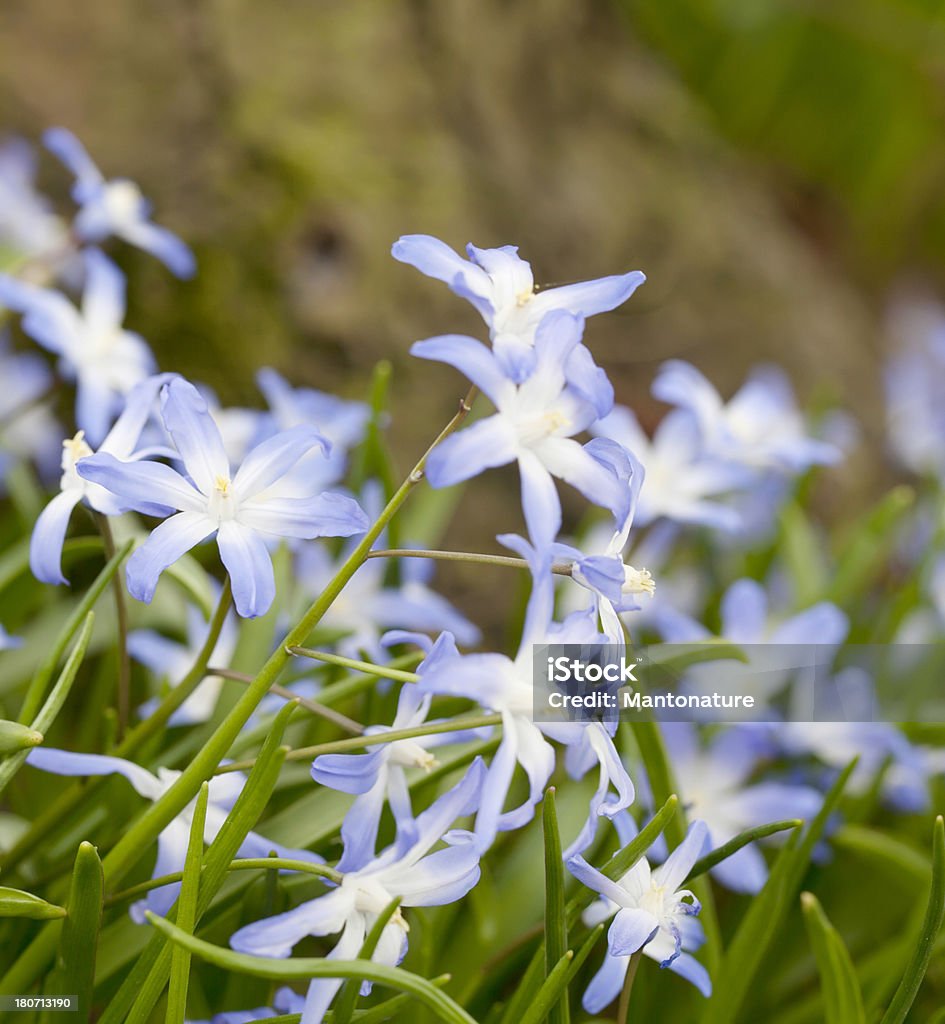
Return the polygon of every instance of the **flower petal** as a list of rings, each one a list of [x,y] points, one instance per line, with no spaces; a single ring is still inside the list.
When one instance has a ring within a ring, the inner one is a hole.
[[[452,366],[462,373],[498,406],[513,390],[513,384],[502,371],[495,356],[489,348],[472,337],[457,335],[443,335],[416,342],[410,349],[411,354],[420,358],[442,362]]]
[[[645,275],[638,270],[622,275],[615,275],[593,280],[542,290],[531,301],[543,310],[562,309],[585,317],[612,310],[625,302],[646,279]]]
[[[532,450],[524,450],[519,453],[518,460],[521,483],[521,493],[523,510],[529,534],[534,544],[539,547],[547,546],[554,541],[561,526],[561,511],[560,500],[552,478],[540,457]],[[579,448],[576,442],[572,442]]]
[[[649,942],[659,930],[659,919],[652,913],[641,908],[622,908],[616,915],[608,932],[608,949],[612,956],[628,956],[638,951]]]
[[[329,935],[339,931],[343,928],[351,908],[352,894],[340,889],[336,889],[320,897],[310,900],[287,912],[255,922],[238,930],[230,939],[230,946],[236,951],[253,955],[284,958],[289,956],[294,945],[307,935]]]
[[[275,579],[270,555],[262,537],[251,529],[231,519],[220,524],[217,537],[221,558],[230,576],[235,607],[241,617],[251,618],[266,614],[275,596]]]
[[[149,461],[122,461],[107,453],[101,451],[77,461],[75,470],[81,478],[99,485],[119,499],[124,510],[134,510],[151,516],[167,516],[171,509],[195,514],[206,512],[207,500],[184,477],[167,465]]]
[[[176,235],[167,229],[145,220],[137,219],[114,226],[115,234],[158,259],[178,278],[187,279],[192,278],[196,270],[196,261],[190,248]]]
[[[689,828],[683,841],[672,852],[662,865],[655,869],[652,874],[653,884],[673,893],[678,889],[704,851],[708,837],[708,829],[704,821],[695,821]]]
[[[48,150],[61,161],[76,178],[79,184],[85,186],[94,186],[103,182],[103,177],[82,144],[73,133],[64,128],[56,127],[47,130],[43,136],[43,143]]]
[[[138,600],[148,603],[152,600],[158,580],[163,571],[193,547],[211,535],[218,527],[206,514],[190,511],[184,511],[172,516],[157,527],[143,545],[134,551],[128,562],[126,575],[129,592]]]
[[[269,487],[282,477],[308,452],[318,446],[326,456],[330,450],[330,442],[312,426],[299,425],[269,437],[251,450],[243,461],[233,480],[233,485],[242,498],[250,499]]]
[[[426,474],[431,486],[436,488],[449,486],[474,477],[486,469],[504,465],[512,461],[516,455],[515,437],[510,425],[502,416],[494,415],[478,422],[441,442],[431,453],[427,463]]]
[[[596,1016],[618,997],[623,987],[630,958],[613,956],[608,951],[601,966],[588,985],[582,999],[582,1007],[588,1013]]]
[[[32,749],[27,757],[27,763],[41,770],[64,776],[95,776],[118,774],[124,776],[141,796],[153,801],[160,797],[163,787],[159,780],[143,767],[121,758],[104,755],[78,753],[40,746]]]
[[[56,495],[46,506],[37,519],[30,539],[30,568],[36,578],[42,582],[50,584],[62,584],[68,582],[62,574],[61,563],[62,549],[67,528],[73,510],[82,498],[82,488],[71,488]]]
[[[278,497],[242,503],[239,512],[239,521],[246,526],[276,536],[310,539],[323,536],[346,537],[365,532],[370,524],[365,513],[354,499],[341,494],[326,492],[310,497]]]
[[[211,495],[220,479],[230,480],[230,468],[221,436],[205,401],[194,386],[182,378],[175,378],[165,385],[162,394],[162,415],[166,426],[181,456],[188,473],[202,494]]]

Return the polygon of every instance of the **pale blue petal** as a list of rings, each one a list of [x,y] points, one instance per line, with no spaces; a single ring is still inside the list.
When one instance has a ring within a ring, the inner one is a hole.
[[[840,645],[845,639],[849,629],[849,621],[845,613],[835,605],[829,602],[821,602],[806,609],[777,627],[771,634],[770,644],[799,644]]]
[[[366,515],[355,500],[345,495],[329,492],[309,497],[278,497],[246,502],[240,505],[239,519],[245,526],[276,536],[310,539],[323,536],[346,537],[365,532],[370,524]]]
[[[253,955],[280,958],[288,958],[293,947],[307,935],[328,935],[341,930],[347,917],[350,904],[350,894],[337,889],[318,898],[308,901],[289,911],[254,923],[240,929],[230,938],[230,946],[236,951]]]
[[[612,310],[624,303],[646,279],[644,274],[638,270],[622,275],[615,275],[593,280],[542,290],[532,300],[540,309],[562,309],[585,317]]]
[[[447,283],[451,283],[458,273],[464,273],[471,269],[469,263],[442,241],[428,235],[415,234],[402,236],[392,246],[391,254],[397,260],[415,267],[423,274]]]
[[[386,772],[382,772],[372,787],[353,802],[346,815],[341,827],[341,836],[343,844],[343,854],[337,865],[338,870],[344,872],[356,871],[362,869],[375,857],[378,830],[387,792]]]
[[[166,516],[173,510],[197,514],[206,512],[207,501],[187,480],[172,468],[161,463],[146,461],[121,461],[108,453],[99,451],[76,462],[76,471],[81,478],[99,485],[118,498],[123,510],[134,510],[147,515]]]
[[[617,999],[623,987],[629,962],[629,957],[614,957],[608,951],[600,968],[589,984],[582,999],[582,1006],[586,1012],[595,1016]]]
[[[630,491],[628,479],[621,481],[610,466],[603,464],[575,440],[561,437],[547,437],[536,446],[535,452],[550,473],[573,486],[591,502],[609,509],[621,523],[629,508]]]
[[[479,849],[476,843],[468,841],[460,845],[451,846],[437,851],[425,857],[409,870],[398,876],[397,893],[402,896],[404,906],[442,906],[460,899],[475,886],[479,879]]]
[[[313,427],[300,425],[281,432],[265,440],[250,451],[242,463],[233,480],[233,485],[242,498],[250,499],[269,487],[282,477],[298,462],[301,457],[314,448],[319,447],[326,456],[331,446],[327,439]]]
[[[689,828],[683,842],[672,851],[664,863],[653,871],[652,876],[654,884],[673,892],[678,889],[688,875],[696,861],[705,853],[708,837],[708,829],[704,821],[695,821]]]
[[[749,579],[741,579],[731,585],[723,597],[721,607],[722,635],[733,642],[747,644],[763,642],[768,611],[768,603],[766,591],[757,581]]]
[[[712,992],[712,983],[708,972],[704,966],[688,953],[682,952],[668,965],[669,969],[694,985],[702,995],[708,998]]]
[[[651,912],[638,908],[622,908],[616,915],[608,932],[608,949],[612,956],[630,956],[648,943],[659,929],[659,919]]]
[[[411,354],[420,358],[442,362],[452,366],[462,373],[498,406],[512,390],[512,384],[502,371],[494,355],[487,346],[471,337],[459,335],[443,335],[414,343],[410,350]]]
[[[607,415],[614,406],[614,392],[613,387],[605,371],[595,364],[589,349],[582,344],[575,347],[568,357],[565,366],[565,373],[569,384],[580,396],[593,405],[599,418]]]
[[[165,385],[162,394],[162,415],[166,426],[181,456],[187,471],[199,490],[206,495],[212,494],[219,480],[229,480],[230,470],[221,435],[203,398],[194,386],[182,378],[176,378]]]
[[[359,795],[368,792],[377,781],[379,771],[388,757],[388,749],[383,745],[379,745],[371,751],[363,754],[323,754],[314,759],[311,769],[312,776],[316,783],[347,793]]]
[[[43,136],[43,142],[46,148],[63,163],[74,176],[79,184],[87,188],[101,184],[103,180],[102,175],[77,137],[67,129],[56,127],[47,130]]]
[[[433,449],[427,462],[426,477],[434,488],[449,486],[474,477],[486,469],[504,465],[512,461],[516,453],[515,436],[507,420],[501,416],[495,415],[478,422],[456,434],[451,435]]]
[[[42,582],[50,584],[62,584],[67,582],[61,571],[61,556],[65,535],[72,512],[83,496],[80,488],[72,488],[56,495],[46,506],[37,519],[31,536],[30,547],[30,565],[33,575]]]
[[[233,520],[220,523],[217,538],[221,558],[230,576],[235,607],[239,615],[247,619],[266,614],[275,597],[275,582],[271,558],[265,543],[257,533]]]
[[[561,526],[561,509],[559,497],[552,478],[544,464],[542,459],[531,450],[524,450],[518,456],[521,484],[521,493],[524,516],[532,542],[539,547],[546,546],[552,543],[556,537]]]
[[[712,868],[712,876],[724,886],[735,892],[751,894],[759,892],[767,880],[768,872],[764,856],[753,844],[744,847]]]
[[[118,226],[115,233],[137,247],[151,254],[161,262],[176,276],[183,279],[190,279],[196,271],[196,261],[190,248],[176,235],[169,230],[145,220],[138,220],[134,222]]]
[[[134,551],[127,564],[127,581],[129,592],[138,600],[149,603],[153,597],[158,580],[163,571],[193,547],[211,535],[218,526],[204,514],[188,511],[176,514],[163,522],[154,530],[145,543]]]
[[[580,855],[567,859],[566,866],[568,871],[584,885],[615,903],[622,906],[627,900],[627,893],[615,882],[590,865]]]
[[[46,747],[35,747],[27,755],[27,763],[41,770],[64,776],[96,776],[118,774],[126,777],[138,794],[150,800],[156,800],[160,795],[163,787],[157,778],[141,766],[121,758],[105,755],[77,753]]]
[[[101,334],[119,328],[125,316],[126,301],[125,296],[126,288],[125,277],[116,265],[99,249],[91,247],[84,251],[85,277],[82,300],[83,318],[95,334]]]

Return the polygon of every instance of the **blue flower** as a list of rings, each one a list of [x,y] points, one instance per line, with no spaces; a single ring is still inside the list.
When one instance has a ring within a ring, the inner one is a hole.
[[[149,668],[156,678],[167,681],[173,688],[188,674],[205,642],[210,627],[199,610],[194,604],[186,607],[186,643],[181,643],[161,635],[154,630],[140,629],[130,632],[128,638],[128,651],[132,658]],[[207,676],[167,721],[169,726],[185,725],[208,721],[213,713],[224,680],[218,676]],[[232,616],[226,616],[219,638],[208,662],[214,666],[228,666],[237,641],[236,623]],[[158,707],[160,701],[156,696],[141,705],[137,712],[144,718],[149,717]]]
[[[408,235],[399,239],[392,248],[394,258],[413,266],[426,275],[447,283],[453,292],[472,303],[488,326],[498,361],[505,373],[519,384],[534,366],[532,348],[539,323],[549,311],[562,310],[584,317],[611,310],[624,303],[646,279],[640,271],[537,291],[530,265],[517,256],[517,247],[505,246],[494,249],[479,249],[471,244],[467,246],[468,260],[464,259],[442,241],[427,235]]]
[[[0,248],[12,251],[17,256],[29,258],[52,255],[63,249],[69,239],[66,226],[54,213],[49,200],[35,189],[36,165],[35,151],[24,139],[12,138],[0,145]]]
[[[582,1005],[587,1012],[596,1015],[617,997],[622,987],[630,957],[638,951],[690,981],[707,997],[711,992],[711,983],[707,971],[688,951],[698,948],[704,939],[701,927],[694,917],[702,908],[691,891],[679,888],[706,847],[708,833],[704,822],[696,821],[690,827],[685,838],[660,867],[652,870],[646,857],[641,857],[618,881],[611,880],[579,857],[569,859],[566,866],[577,879],[604,897],[585,911],[584,922],[592,926],[614,917],[608,933],[608,952],[604,963],[584,994]]]
[[[66,530],[74,508],[82,501],[104,515],[118,515],[123,509],[113,494],[78,474],[78,463],[94,455],[81,430],[73,438],[62,442],[60,491],[46,506],[40,514],[33,529],[30,546],[30,567],[36,579],[49,584],[67,583],[61,568],[61,555]],[[159,389],[172,375],[155,375],[144,381],[130,392],[126,407],[97,450],[107,458],[140,459],[152,453],[148,450],[137,450],[140,436],[154,410]]]
[[[429,772],[439,764],[429,748],[469,740],[483,731],[458,731],[400,740],[373,747],[365,754],[329,754],[317,756],[312,766],[312,777],[318,784],[357,795],[340,828],[345,852],[337,867],[342,872],[360,868],[374,857],[380,819],[385,803],[389,804],[396,824],[398,845],[410,845],[415,837],[415,827],[406,773],[408,767]],[[415,684],[405,683],[400,692],[396,714],[391,726],[371,726],[365,734],[376,734],[418,726],[426,722],[432,697],[419,691]],[[432,666],[458,656],[451,634],[443,633],[434,645],[424,636],[398,632],[385,638],[392,642],[419,642],[428,654],[417,670],[421,675]]]
[[[451,436],[434,449],[427,462],[427,477],[433,487],[445,487],[472,478],[484,470],[517,461],[521,478],[523,508],[530,535],[535,543],[552,543],[561,525],[561,506],[552,478],[559,477],[578,489],[587,499],[610,510],[619,521],[628,514],[630,461],[616,457],[617,447],[593,441],[583,446],[573,438],[606,412],[613,398],[609,383],[594,377],[591,388],[582,376],[577,382],[570,376],[569,359],[582,339],[583,319],[566,312],[551,312],[540,323],[534,341],[535,366],[519,385],[509,379],[495,355],[474,339],[461,336],[443,336],[416,343],[410,351],[418,356],[448,363],[461,371],[494,402],[496,413]]]
[[[63,776],[97,776],[119,774],[128,780],[139,795],[153,802],[158,801],[180,777],[181,772],[159,767],[156,775],[133,762],[113,756],[77,753],[38,746],[30,751],[26,762],[35,768]],[[156,878],[183,871],[196,800],[193,800],[163,829],[157,838],[158,852],[151,878]],[[215,839],[246,782],[246,777],[237,771],[215,776],[210,780],[204,839],[209,844]],[[237,857],[267,857],[272,850],[282,857],[321,863],[321,858],[309,851],[286,848],[250,831],[240,846]],[[150,890],[145,899],[132,905],[129,912],[136,923],[145,923],[144,911],[149,910],[161,916],[165,915],[176,900],[181,885],[178,881]]]
[[[463,898],[476,884],[480,875],[478,847],[467,833],[447,832],[456,819],[473,811],[478,804],[484,780],[483,764],[477,758],[462,780],[417,817],[413,841],[409,847],[393,846],[362,867],[344,874],[341,884],[324,895],[283,913],[241,928],[232,936],[230,945],[238,951],[254,955],[283,958],[289,956],[293,946],[307,935],[324,936],[341,933],[340,939],[326,959],[355,959],[377,917],[395,897],[402,897],[401,907],[441,906]],[[407,952],[408,926],[399,909],[383,929],[371,960],[382,965],[396,966]],[[340,979],[317,979],[310,983],[303,1011],[306,1024],[319,1024],[342,983]],[[445,836],[449,844],[430,853]],[[363,983],[362,992],[370,991],[370,983]]]
[[[692,365],[680,360],[671,360],[663,364],[652,386],[652,394],[663,401],[689,411],[698,423],[707,454],[758,470],[772,470],[794,474],[818,464],[835,464],[841,457],[841,452],[834,446],[809,436],[787,377],[776,367],[766,366],[757,368],[734,396],[726,404],[712,384]]]
[[[637,526],[645,526],[662,517],[681,524],[700,525],[733,532],[740,526],[740,515],[723,499],[748,485],[751,479],[745,469],[705,455],[702,436],[695,418],[684,410],[674,411],[662,419],[651,440],[643,431],[633,413],[620,405],[590,429],[597,436],[611,439],[633,453],[646,470],[646,481],[640,492],[634,518]]]
[[[0,624],[0,651],[14,649],[21,647],[23,642],[22,638],[14,636],[8,633],[4,627]]]
[[[176,235],[150,221],[151,207],[135,183],[127,179],[106,180],[78,139],[65,128],[52,128],[44,134],[44,144],[67,168],[76,178],[71,195],[80,208],[73,225],[73,232],[83,242],[99,243],[110,236],[115,236],[153,255],[179,277],[190,278],[196,269],[192,252]]]
[[[76,382],[76,422],[94,446],[101,442],[114,416],[123,406],[125,397],[134,386],[154,372],[155,360],[145,341],[139,335],[121,328],[125,310],[125,279],[116,266],[99,250],[91,249],[84,253],[85,283],[81,310],[77,308],[59,291],[37,287],[7,276],[0,276],[0,302],[23,314],[22,329],[42,346],[57,355],[62,375]]]
[[[231,579],[236,610],[244,618],[265,614],[275,597],[275,581],[266,539],[285,537],[349,536],[365,531],[369,522],[355,500],[331,492],[287,496],[279,489],[283,477],[307,451],[328,444],[313,428],[300,427],[275,435],[254,448],[232,476],[221,436],[205,403],[193,385],[177,377],[162,390],[162,418],[183,463],[187,477],[168,466],[152,461],[123,462],[105,453],[83,460],[77,470],[84,479],[101,485],[115,495],[124,508],[167,518],[129,559],[127,573],[129,592],[138,599],[150,603],[160,575],[190,548],[214,535]]]
[[[555,767],[555,751],[546,736],[569,747],[568,768],[580,778],[597,762],[600,770],[598,787],[591,799],[588,820],[572,847],[572,852],[591,842],[599,815],[611,817],[633,801],[633,787],[605,727],[595,721],[540,725],[533,722],[533,644],[554,644],[600,643],[604,638],[597,631],[591,614],[578,611],[562,623],[552,623],[554,593],[550,569],[550,551],[540,552],[511,534],[498,539],[530,560],[533,583],[519,650],[514,659],[495,653],[474,654],[442,660],[427,669],[416,686],[422,692],[464,697],[502,715],[503,737],[489,768],[483,799],[476,818],[475,834],[483,850],[492,844],[497,832],[520,828],[530,820]],[[527,798],[515,808],[504,810],[517,764],[525,771],[529,785]]]

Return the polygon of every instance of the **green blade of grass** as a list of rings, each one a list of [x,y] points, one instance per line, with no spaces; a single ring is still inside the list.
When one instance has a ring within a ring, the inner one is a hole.
[[[544,795],[542,819],[544,845],[545,910],[544,934],[545,938],[545,964],[546,980],[550,980],[553,971],[560,965],[568,950],[568,928],[565,904],[565,884],[561,842],[556,809],[554,788],[549,788]],[[547,1017],[549,1024],[568,1024],[570,1016],[566,984],[561,990],[559,998],[551,1005]]]
[[[861,992],[850,956],[842,939],[825,914],[819,902],[811,892],[801,893],[801,906],[811,945],[821,979],[824,1004],[825,1024],[865,1024],[865,1013]]]
[[[745,830],[724,844],[698,860],[683,883],[683,887],[696,878],[704,874],[748,844],[776,833],[799,828],[803,825],[803,821],[799,819],[791,819],[771,823]]]
[[[371,961],[382,932],[399,907],[401,901],[399,897],[390,901],[378,916],[367,935],[358,954],[358,959]],[[360,982],[348,979],[343,986],[335,1002],[334,1011],[334,1024],[349,1024],[355,1008],[360,988]]]
[[[932,877],[928,906],[920,935],[899,986],[880,1024],[902,1024],[912,1006],[929,964],[933,948],[945,915],[945,822],[940,815],[936,820],[933,832]]]

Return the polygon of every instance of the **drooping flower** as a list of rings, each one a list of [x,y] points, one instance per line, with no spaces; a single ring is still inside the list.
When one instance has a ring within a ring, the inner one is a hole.
[[[475,339],[461,336],[445,336],[416,343],[411,350],[414,355],[450,364],[461,371],[493,401],[496,413],[447,438],[432,451],[425,470],[432,487],[445,487],[472,478],[487,469],[517,461],[521,477],[523,509],[531,538],[538,544],[551,544],[561,526],[561,506],[552,477],[559,477],[578,489],[588,500],[609,509],[620,522],[627,516],[629,501],[629,461],[615,444],[594,440],[583,446],[573,438],[609,410],[613,398],[609,382],[594,375],[577,379],[569,375],[569,358],[581,341],[584,319],[561,310],[547,314],[537,329],[534,344],[535,365],[519,385],[506,375],[496,356]]]
[[[312,777],[318,784],[357,795],[340,828],[345,851],[337,866],[340,871],[357,870],[374,857],[380,819],[385,803],[389,804],[396,824],[398,845],[410,845],[415,835],[415,826],[406,773],[406,768],[418,768],[428,772],[439,765],[430,748],[472,739],[472,732],[458,730],[451,733],[440,733],[375,745],[365,754],[324,754],[316,758],[312,766]],[[432,699],[431,694],[422,694],[413,683],[405,683],[400,691],[396,715],[390,726],[371,726],[365,732],[372,735],[419,726],[426,721]],[[428,653],[416,671],[421,675],[431,667],[458,656],[452,634],[443,633],[433,645],[426,636],[398,631],[384,638],[389,642],[412,642],[421,644]]]
[[[188,674],[205,642],[210,627],[199,608],[191,604],[186,607],[186,642],[175,641],[151,629],[137,629],[129,633],[127,646],[131,657],[151,670],[156,678],[167,681],[173,689]],[[224,681],[220,676],[207,676],[167,721],[169,726],[194,724],[209,720],[215,708]],[[237,626],[232,616],[228,615],[224,621],[218,641],[211,654],[209,664],[213,666],[228,666],[237,641]],[[143,703],[137,712],[143,717],[149,717],[161,702],[155,697]]]
[[[457,818],[473,812],[479,801],[484,779],[483,765],[477,758],[460,782],[417,817],[413,842],[406,849],[396,843],[362,868],[344,873],[342,882],[328,893],[284,913],[240,928],[231,938],[231,946],[238,951],[255,955],[284,958],[290,955],[293,946],[307,935],[326,936],[341,933],[340,939],[326,959],[346,960],[356,957],[377,916],[398,896],[402,907],[440,906],[463,898],[479,880],[479,849],[467,833],[450,832],[448,845],[431,852]],[[409,927],[399,908],[382,930],[372,961],[395,967],[406,953]],[[306,1024],[319,1024],[343,981],[319,978],[311,981],[302,1013]],[[364,983],[362,991],[370,991],[370,983]]]
[[[684,840],[657,869],[651,870],[647,857],[641,857],[618,881],[611,880],[579,857],[569,859],[566,866],[577,879],[604,897],[585,911],[584,920],[590,927],[613,917],[608,934],[608,952],[603,965],[585,992],[582,1005],[588,1013],[597,1014],[616,998],[622,987],[631,956],[638,951],[686,978],[708,997],[711,991],[711,983],[707,971],[690,953],[704,941],[701,925],[694,919],[702,907],[691,891],[679,888],[704,850],[708,833],[704,823],[697,821],[691,825]]]
[[[266,613],[276,593],[267,540],[279,537],[349,536],[366,530],[367,518],[353,499],[329,492],[287,496],[279,489],[283,477],[308,450],[328,443],[312,428],[300,427],[272,436],[251,451],[235,474],[231,474],[221,435],[198,391],[179,377],[163,387],[161,404],[162,418],[183,463],[187,477],[165,465],[153,461],[123,462],[106,453],[82,461],[79,475],[110,490],[124,508],[168,517],[132,555],[127,566],[128,587],[133,596],[147,603],[152,599],[160,574],[188,550],[214,535],[231,580],[237,613],[248,618]]]
[[[37,746],[28,754],[27,763],[35,768],[62,776],[97,776],[117,774],[127,779],[139,795],[153,802],[158,801],[180,777],[181,772],[161,767],[155,775],[133,762],[114,756],[78,753]],[[157,856],[151,877],[156,878],[183,871],[196,802],[195,798],[160,833],[157,840]],[[208,844],[214,840],[246,783],[246,776],[236,771],[214,776],[210,781],[203,841]],[[267,857],[273,850],[281,857],[320,863],[322,859],[309,851],[286,848],[254,832],[249,832],[240,847],[237,855],[241,857]],[[179,893],[181,883],[175,882],[149,890],[145,899],[130,906],[130,914],[137,923],[145,923],[144,910],[163,916],[171,908]]]
[[[562,310],[583,318],[611,310],[625,302],[646,279],[640,271],[537,291],[530,265],[517,255],[517,247],[505,246],[493,249],[479,249],[471,244],[467,246],[468,261],[441,241],[428,235],[408,235],[400,238],[391,249],[394,258],[415,267],[426,275],[447,283],[454,293],[472,303],[488,326],[499,365],[514,382],[522,383],[535,364],[532,349],[538,325],[548,312]]]
[[[694,366],[681,360],[671,360],[663,364],[653,384],[652,394],[663,401],[689,411],[699,425],[706,453],[753,469],[800,473],[814,465],[835,464],[842,456],[838,449],[809,435],[787,377],[775,366],[758,367],[729,402],[724,402],[715,387]]]
[[[33,147],[23,139],[11,138],[0,144],[0,248],[22,258],[51,256],[62,248],[68,237],[65,225],[55,214],[48,199],[35,189],[36,157]]]
[[[83,242],[100,243],[110,236],[115,236],[153,255],[179,277],[190,278],[195,270],[194,256],[188,246],[170,231],[150,222],[151,206],[134,182],[123,178],[106,180],[76,136],[64,128],[53,128],[44,133],[44,144],[63,163],[76,179],[72,189],[72,197],[80,208],[73,225],[73,232]]]
[[[9,276],[0,276],[0,302],[23,314],[22,325],[24,331],[42,346],[59,357],[59,365],[63,376],[76,382],[76,422],[93,446],[102,441],[114,416],[123,406],[125,398],[134,386],[154,372],[155,360],[144,339],[121,327],[125,312],[125,279],[116,266],[98,249],[89,249],[84,252],[85,282],[81,309],[77,308],[59,290],[36,287]]]
[[[94,454],[81,429],[73,438],[62,442],[60,491],[46,506],[40,514],[33,529],[30,546],[30,567],[36,579],[49,584],[67,583],[61,568],[62,548],[67,527],[74,508],[83,501],[96,511],[106,515],[118,515],[122,510],[121,503],[109,491],[80,476],[77,470],[78,464]],[[132,389],[125,408],[97,450],[108,458],[132,460],[144,458],[155,451],[147,449],[138,450],[139,439],[149,419],[155,411],[157,394],[162,386],[173,375],[163,374],[149,378]],[[156,511],[151,505],[142,505],[142,511]]]
[[[595,595],[595,607],[608,642],[617,645],[625,644],[625,636],[619,613],[638,609],[637,596],[644,594],[652,596],[656,588],[649,571],[625,564],[623,559],[640,491],[644,481],[644,468],[631,452],[626,451],[630,466],[628,510],[624,520],[610,536],[600,554],[589,554],[571,545],[556,543],[551,549],[555,557],[570,563],[572,579]]]
[[[664,518],[680,524],[701,525],[728,531],[737,530],[740,520],[738,511],[724,500],[731,494],[748,485],[751,476],[742,468],[705,455],[697,421],[685,410],[674,411],[661,420],[651,440],[643,431],[633,413],[625,407],[619,406],[590,428],[593,434],[613,440],[632,453],[645,469],[647,479],[639,494],[634,519],[638,526],[645,526],[658,519]]]
[[[695,725],[688,722],[665,722],[660,726],[670,757],[680,798],[689,816],[705,822],[710,848],[717,848],[747,829],[772,821],[793,818],[809,820],[820,810],[824,797],[814,787],[795,782],[772,780],[750,781],[759,762],[760,746],[751,726],[729,728],[715,735],[706,746],[701,743]],[[754,893],[759,891],[769,876],[763,855],[755,844],[749,844],[714,867],[712,875],[728,888],[739,892]]]

